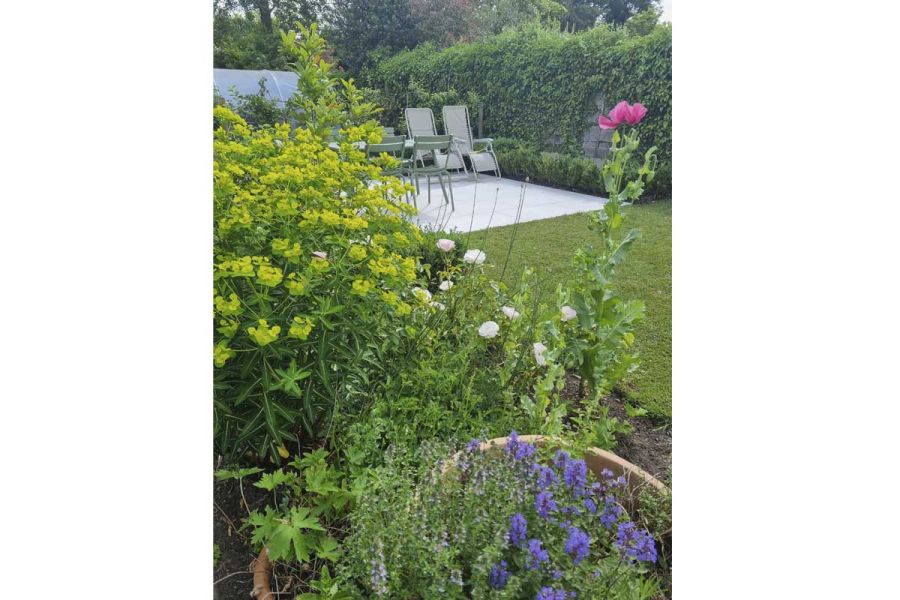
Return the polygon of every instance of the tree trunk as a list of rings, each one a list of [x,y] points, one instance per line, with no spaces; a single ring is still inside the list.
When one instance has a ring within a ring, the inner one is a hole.
[[[271,9],[269,2],[269,0],[257,0],[255,2],[260,14],[260,21],[267,31],[271,32],[273,29]]]

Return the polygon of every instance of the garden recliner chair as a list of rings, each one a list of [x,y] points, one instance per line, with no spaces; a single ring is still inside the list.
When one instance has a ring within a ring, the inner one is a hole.
[[[430,108],[407,107],[404,111],[404,117],[406,121],[408,135],[412,140],[419,136],[438,136],[434,114]],[[451,150],[454,156],[446,157],[447,169],[463,169],[466,174],[468,173],[462,154],[455,144],[451,143]],[[414,153],[413,156],[414,161],[422,162],[429,153]],[[439,158],[444,161],[444,157],[434,157]]]
[[[473,139],[467,105],[460,106],[444,106],[442,112],[444,123],[445,133],[454,137],[457,148],[463,156],[468,156],[476,177],[479,171],[493,171],[497,177],[501,177],[499,163],[492,147],[493,138],[485,138]]]
[[[452,137],[448,135],[423,135],[415,137],[412,149],[412,157],[427,153],[431,153],[434,165],[420,166],[418,161],[414,159],[411,162],[410,176],[414,179],[417,195],[419,191],[419,177],[423,175],[426,177],[428,186],[428,203],[431,203],[430,184],[431,176],[436,176],[441,186],[445,204],[448,200],[447,188],[449,187],[449,202],[451,206],[451,213],[455,208],[451,181],[447,164],[451,156]],[[445,189],[443,180],[445,176],[447,180],[447,187]]]
[[[400,167],[383,169],[382,168],[381,175],[398,177],[405,182],[408,177],[411,179],[410,172],[412,161],[405,157],[405,144],[406,140],[405,136],[384,135],[381,143],[376,144],[368,144],[366,147],[366,154],[368,159],[379,156],[383,153],[387,154],[400,161]],[[414,205],[416,205],[416,200],[414,195],[413,200]]]

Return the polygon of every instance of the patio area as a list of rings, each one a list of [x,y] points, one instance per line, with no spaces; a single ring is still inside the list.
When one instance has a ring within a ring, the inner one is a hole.
[[[433,177],[431,184],[431,203],[428,205],[428,188],[423,177],[420,182],[422,188],[417,200],[420,213],[413,219],[423,229],[447,231],[475,231],[497,226],[509,225],[516,222],[520,204],[522,202],[520,222],[525,222],[596,210],[603,206],[604,198],[503,178],[481,173],[476,181],[473,176],[454,176],[452,181],[455,210],[451,212],[449,204],[444,204],[440,184]],[[525,194],[522,200],[523,185]]]

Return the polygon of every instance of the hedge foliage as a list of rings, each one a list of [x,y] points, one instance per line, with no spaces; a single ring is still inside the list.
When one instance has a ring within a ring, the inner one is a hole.
[[[423,86],[433,92],[452,90],[461,97],[472,92],[484,102],[484,135],[514,138],[545,148],[577,155],[582,153],[582,137],[596,112],[595,95],[601,93],[609,110],[618,100],[639,101],[649,109],[640,127],[644,146],[659,146],[660,165],[665,172],[671,159],[671,72],[672,34],[670,25],[658,25],[647,35],[631,35],[626,30],[602,26],[574,34],[563,34],[536,27],[504,32],[479,42],[456,45],[441,51],[426,44],[383,61],[362,76],[366,85],[381,89],[385,124],[399,123],[412,91]],[[473,128],[477,119],[477,108],[470,107]],[[547,144],[553,137],[558,145]]]

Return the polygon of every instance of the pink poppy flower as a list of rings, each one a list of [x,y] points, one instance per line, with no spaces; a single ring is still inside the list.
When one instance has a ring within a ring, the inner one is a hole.
[[[630,105],[624,100],[620,102],[609,112],[608,116],[601,115],[598,120],[599,127],[603,129],[614,129],[624,123],[631,125],[637,125],[643,118],[646,114],[647,110],[642,104],[638,103]]]

